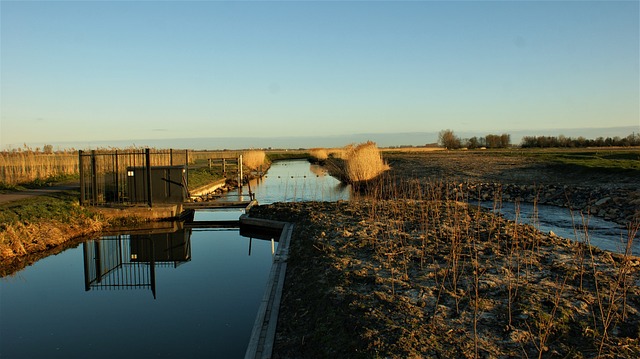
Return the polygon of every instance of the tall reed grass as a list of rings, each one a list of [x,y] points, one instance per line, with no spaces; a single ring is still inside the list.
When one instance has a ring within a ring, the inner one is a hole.
[[[309,153],[312,158],[313,159],[318,162],[322,162],[328,159],[329,155],[329,153],[327,149],[323,148],[313,148],[309,150]]]
[[[250,170],[257,170],[262,166],[266,164],[266,155],[265,151],[259,150],[251,150],[242,152],[242,162],[244,167]]]
[[[37,181],[45,181],[49,179],[75,175],[78,173],[78,156],[76,152],[43,153],[31,151],[26,151],[12,152],[4,151],[0,153],[0,183],[6,185],[12,186]]]
[[[374,142],[370,141],[356,145],[349,145],[344,147],[342,151],[333,153],[331,157],[328,158],[326,166],[332,175],[347,183],[355,183],[367,181],[374,179],[384,172],[390,169],[389,165],[384,161],[380,152],[377,146]]]

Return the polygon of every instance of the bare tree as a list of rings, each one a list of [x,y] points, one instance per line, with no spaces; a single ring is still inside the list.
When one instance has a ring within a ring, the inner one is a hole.
[[[457,149],[461,147],[461,142],[460,138],[456,136],[452,130],[448,129],[446,130],[442,130],[439,134],[439,138],[438,142],[444,147],[448,149]]]

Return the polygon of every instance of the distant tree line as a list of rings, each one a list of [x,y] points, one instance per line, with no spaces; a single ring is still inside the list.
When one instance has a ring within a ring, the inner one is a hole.
[[[511,144],[511,139],[509,134],[503,134],[499,135],[493,134],[489,134],[483,137],[479,137],[475,136],[467,139],[462,139],[456,135],[452,130],[447,129],[440,132],[439,135],[439,144],[448,149],[453,149],[466,148],[470,149],[485,148],[508,148]]]
[[[595,147],[603,147],[620,146],[624,147],[633,146],[640,146],[640,134],[634,133],[626,137],[622,138],[618,136],[605,138],[601,137],[594,139],[587,139],[581,136],[576,138],[567,137],[562,135],[556,137],[554,136],[526,136],[522,138],[521,145],[522,148],[547,148],[551,147],[572,148]]]
[[[576,138],[567,137],[563,135],[555,136],[526,136],[522,138],[520,147],[525,148],[551,148],[555,147],[562,148],[606,147],[619,146],[619,147],[640,146],[640,134],[634,133],[626,137],[622,138],[618,136],[605,138],[601,137],[594,139],[587,139],[581,136]],[[466,139],[462,139],[456,135],[451,129],[439,131],[438,144],[448,149],[456,149],[465,148],[472,149],[485,148],[490,149],[503,148],[507,148],[511,146],[511,139],[509,134],[489,134],[483,137],[473,137]]]

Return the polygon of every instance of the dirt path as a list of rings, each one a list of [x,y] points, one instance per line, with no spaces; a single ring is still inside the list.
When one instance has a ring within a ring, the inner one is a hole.
[[[0,204],[21,200],[37,196],[47,195],[58,192],[70,190],[75,190],[79,189],[79,184],[67,184],[65,185],[60,185],[35,189],[30,189],[22,191],[15,191],[4,193],[0,193]]]

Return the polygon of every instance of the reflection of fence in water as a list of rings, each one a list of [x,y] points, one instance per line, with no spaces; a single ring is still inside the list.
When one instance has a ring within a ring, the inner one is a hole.
[[[151,274],[150,266],[152,263],[131,261],[137,257],[137,254],[131,254],[130,235],[116,235],[118,236],[107,237],[94,241],[83,242],[85,269],[85,290],[96,289],[102,289],[151,288],[155,278],[151,278]]]
[[[120,235],[104,237],[98,240],[83,242],[85,288],[86,292],[93,289],[135,289],[140,288],[151,289],[155,299],[156,287],[155,267],[176,267],[190,260],[191,256],[190,238],[191,230],[185,229],[170,233],[166,233],[139,235]]]

